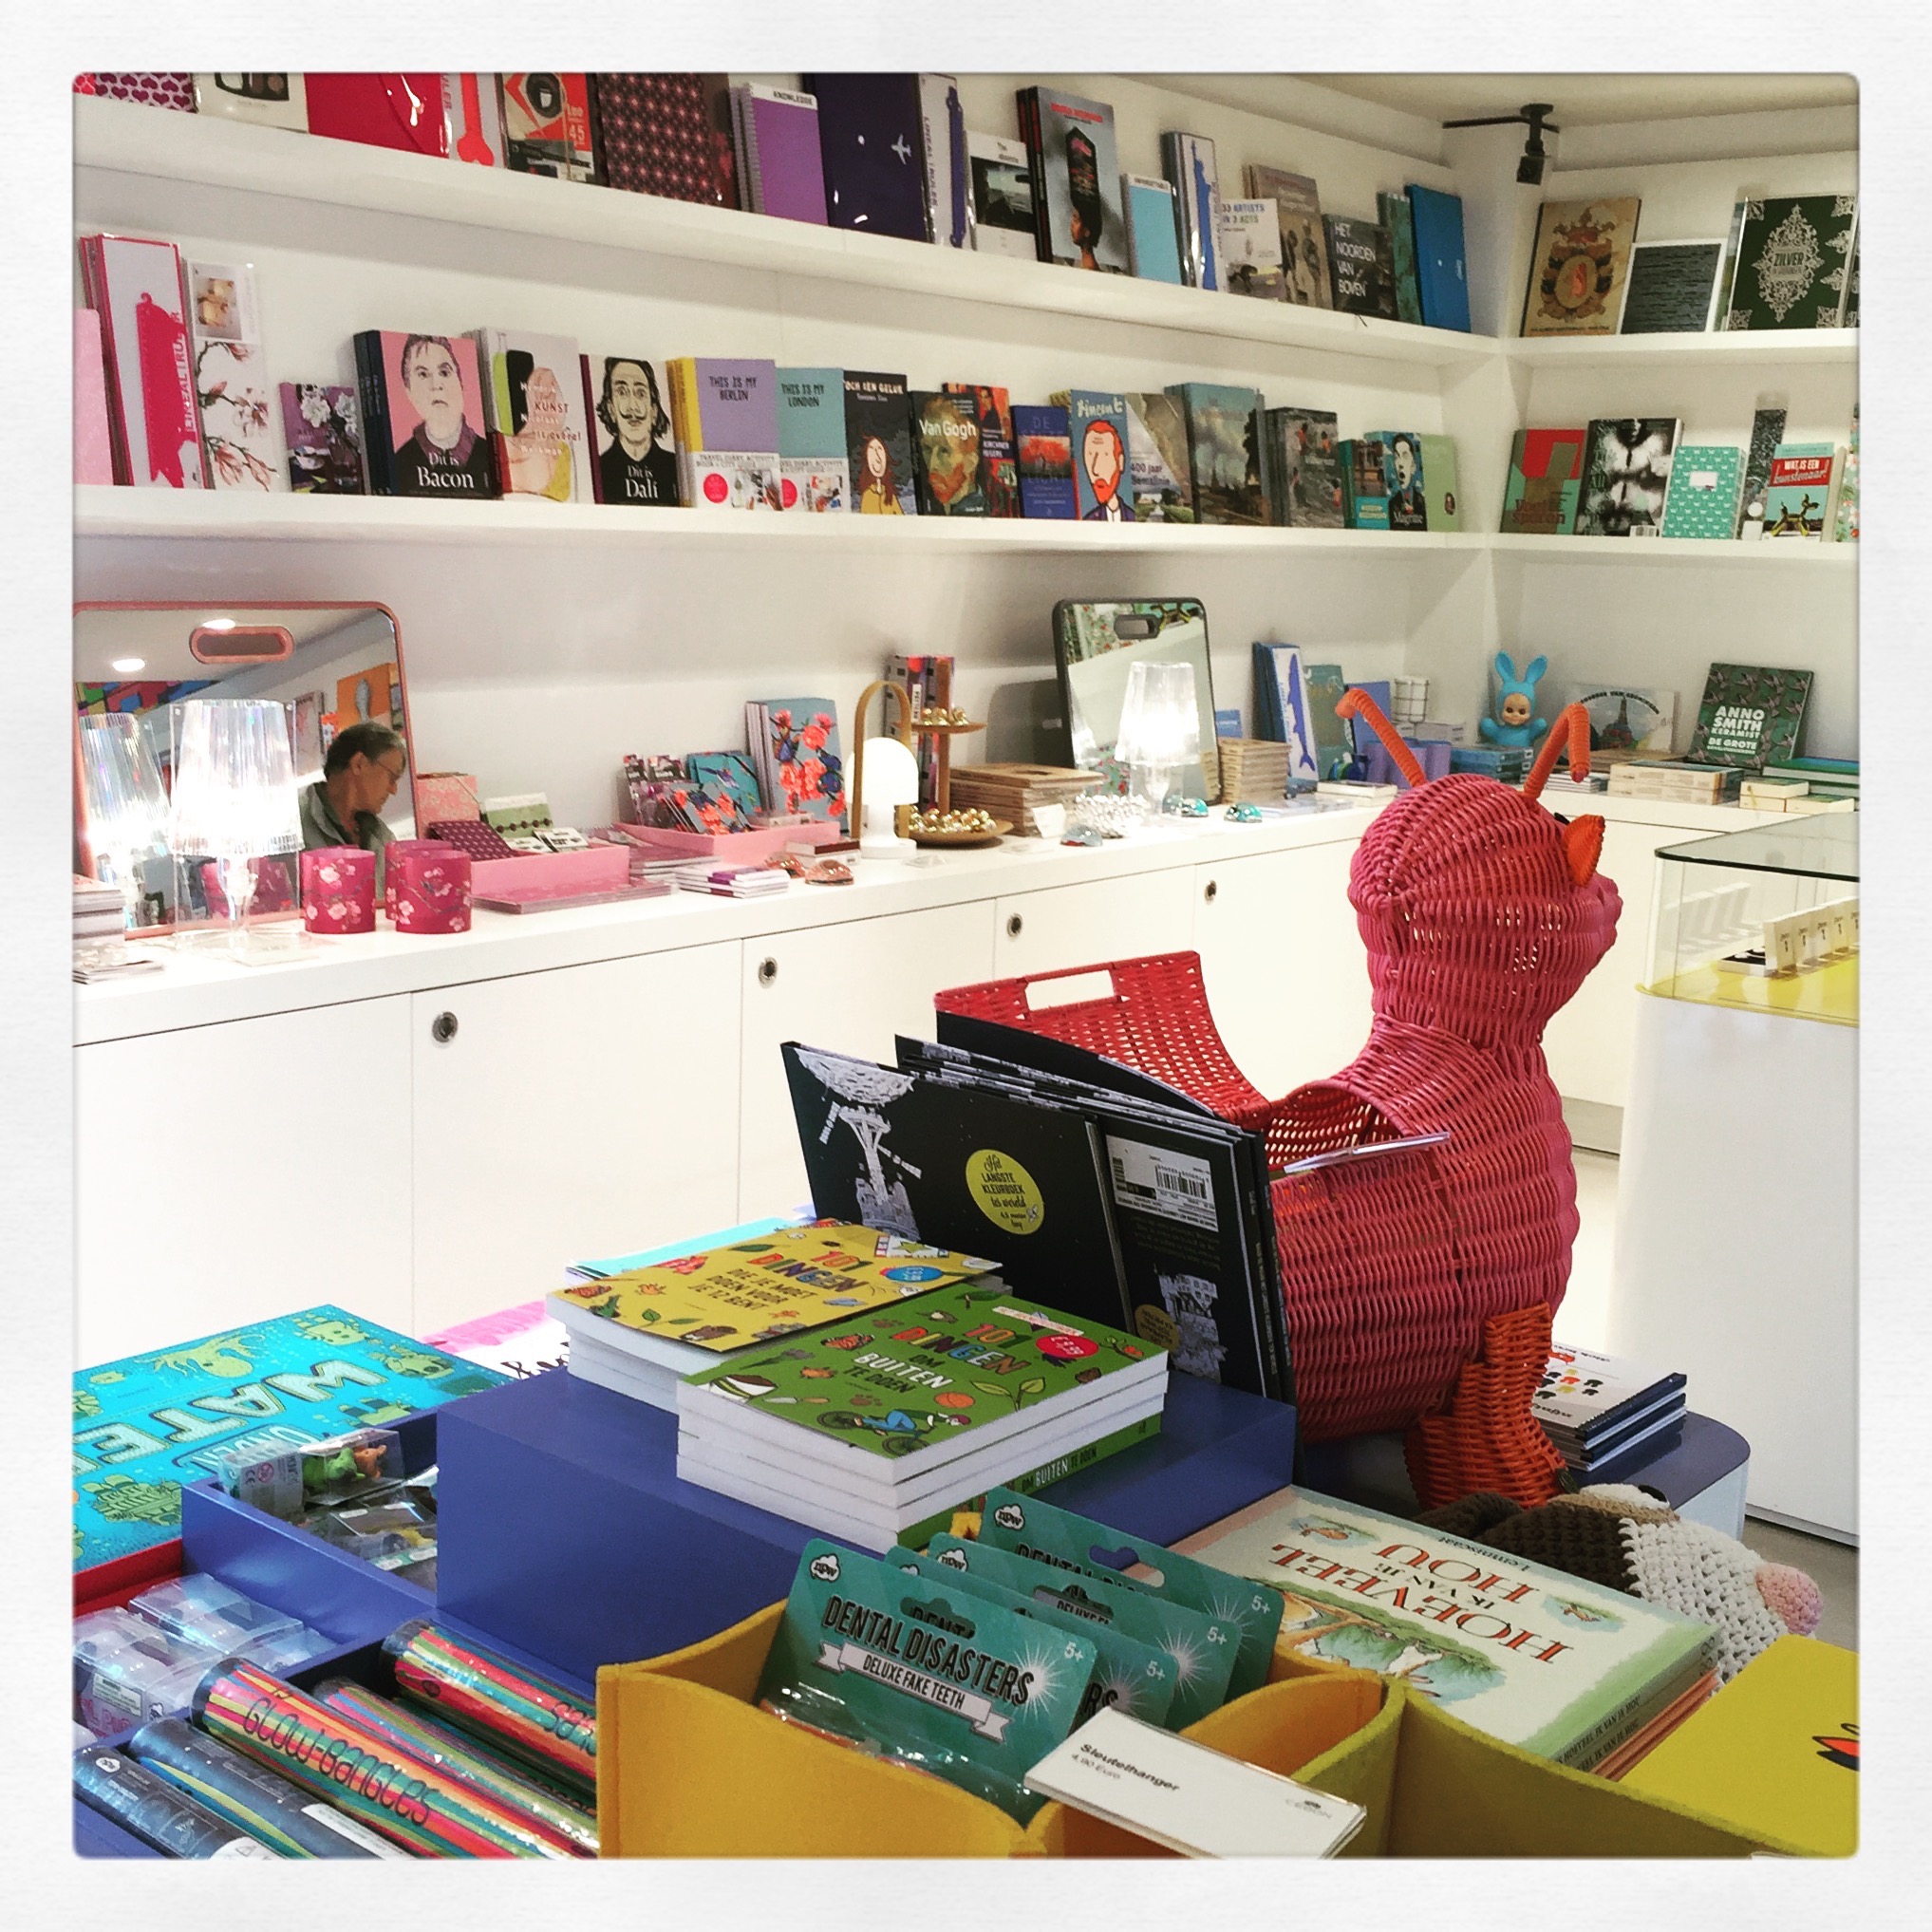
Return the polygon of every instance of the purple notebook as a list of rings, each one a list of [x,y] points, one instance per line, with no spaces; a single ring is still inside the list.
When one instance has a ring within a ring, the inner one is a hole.
[[[746,84],[740,95],[744,153],[757,210],[771,216],[828,225],[816,103],[814,97]]]

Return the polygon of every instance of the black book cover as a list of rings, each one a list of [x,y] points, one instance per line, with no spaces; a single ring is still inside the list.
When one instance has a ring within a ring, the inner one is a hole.
[[[387,409],[379,371],[381,332],[370,330],[355,335],[353,344],[368,493],[387,496],[396,494],[389,462],[391,448]]]
[[[1014,1290],[1071,1315],[1129,1328],[1109,1196],[1093,1131],[1079,1113],[1051,1109],[1007,1093],[949,1087],[931,1078],[787,1042],[781,1050],[816,1212],[990,1259]]]
[[[924,127],[916,74],[808,74],[802,89],[816,97],[829,225],[928,242]]]
[[[921,391],[909,396],[909,410],[919,513],[924,516],[985,516],[988,512],[978,403],[971,393]]]
[[[909,418],[906,378],[902,375],[848,370],[844,371],[845,419],[852,497],[854,508],[862,514],[917,515],[914,459]]]
[[[1348,312],[1397,320],[1394,259],[1387,229],[1383,225],[1354,218],[1324,216],[1334,294],[1334,308]]]

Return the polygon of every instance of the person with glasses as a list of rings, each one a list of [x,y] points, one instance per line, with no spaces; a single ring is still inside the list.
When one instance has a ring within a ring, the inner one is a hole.
[[[299,810],[305,849],[353,845],[376,853],[378,891],[382,890],[384,849],[396,835],[380,815],[399,787],[406,767],[406,749],[401,734],[385,722],[366,721],[348,725],[334,737],[324,759],[323,777],[300,792]]]

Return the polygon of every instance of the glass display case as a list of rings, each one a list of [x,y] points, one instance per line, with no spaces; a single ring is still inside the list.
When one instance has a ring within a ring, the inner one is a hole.
[[[1659,849],[1648,992],[1665,998],[1853,1025],[1858,1022],[1858,818],[1856,813],[1827,813],[1792,818],[1789,825],[1754,828]]]

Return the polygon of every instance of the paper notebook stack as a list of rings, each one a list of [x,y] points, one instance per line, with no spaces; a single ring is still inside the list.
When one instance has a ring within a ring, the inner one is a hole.
[[[1554,1343],[1543,1382],[1532,1400],[1532,1414],[1568,1467],[1579,1478],[1593,1482],[1608,1481],[1669,1450],[1680,1438],[1686,1408],[1686,1378],[1681,1372],[1659,1373],[1637,1363],[1558,1343]]]
[[[776,1225],[749,1229],[698,1250],[593,1276],[594,1264],[578,1264],[579,1284],[548,1296],[548,1308],[571,1335],[570,1370],[573,1376],[666,1410],[675,1410],[679,1379],[760,1352],[782,1337],[858,1317],[940,1286],[990,1278],[996,1264],[854,1225],[820,1223],[802,1227]]]
[[[939,1289],[759,1351],[685,1381],[678,1388],[678,1476],[876,1552],[925,1529],[952,1507],[1092,1444],[1155,1432],[1167,1391],[1166,1353],[1116,1330],[1042,1308],[1001,1285],[982,1283]]]
[[[1028,763],[999,762],[954,767],[950,776],[950,803],[958,809],[976,807],[1012,824],[1022,835],[1041,835],[1036,814],[1037,807],[1067,806],[1101,783],[1101,774],[1078,768]]]
[[[1289,772],[1290,748],[1286,742],[1247,738],[1222,738],[1217,741],[1220,762],[1222,797],[1226,802],[1273,802],[1285,797]]]
[[[125,943],[125,906],[120,886],[74,874],[72,883],[73,978],[77,984],[89,984],[159,969],[160,962],[147,954],[129,948]]]

